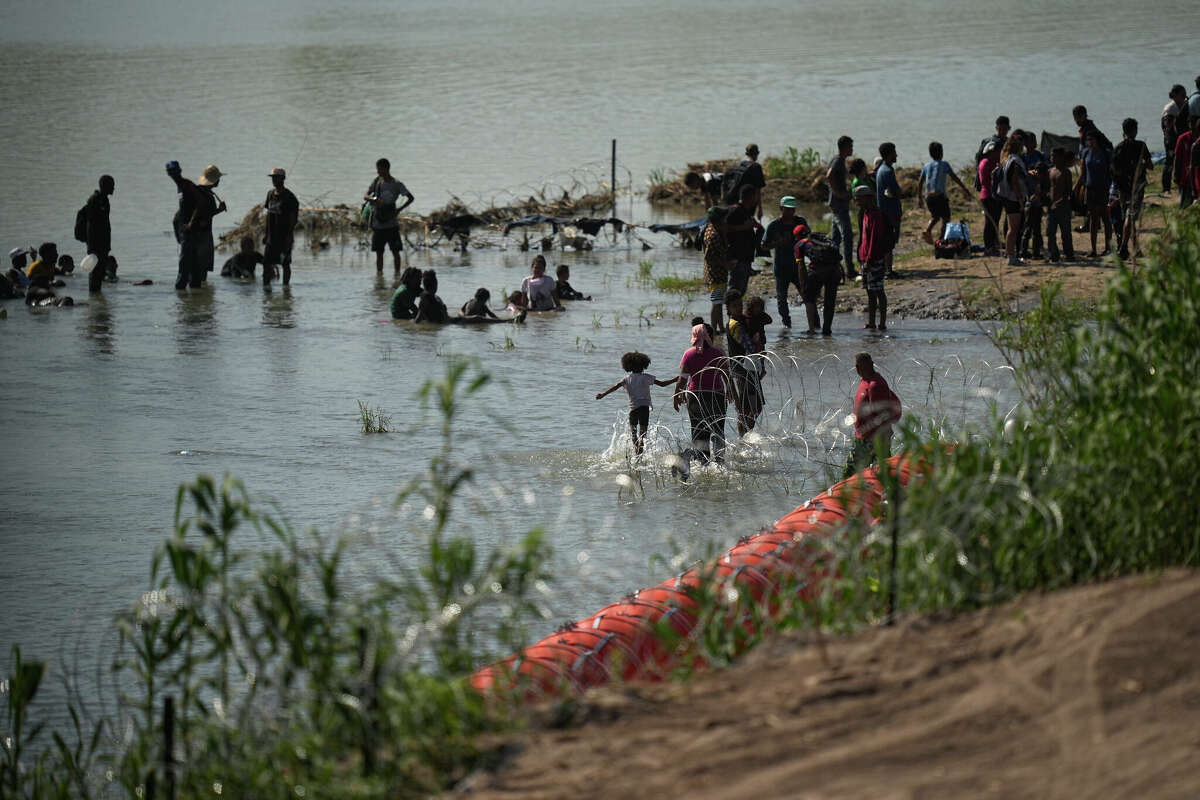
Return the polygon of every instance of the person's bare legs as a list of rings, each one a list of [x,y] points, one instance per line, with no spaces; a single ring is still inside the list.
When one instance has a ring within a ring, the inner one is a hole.
[[[384,255],[383,251],[378,251],[376,254],[376,260],[377,272],[382,272],[383,268],[383,259]]]
[[[879,291],[878,296],[879,330],[886,330],[887,299],[885,291]]]
[[[819,332],[820,326],[820,322],[817,310],[816,303],[805,302],[805,309],[808,322],[808,333],[815,333]]]
[[[1021,213],[1011,214],[1007,214],[1007,227],[1005,250],[1010,261],[1015,260],[1019,260],[1019,244],[1021,225]]]
[[[718,333],[723,332],[723,313],[722,304],[714,303],[711,308],[710,320],[714,333]]]

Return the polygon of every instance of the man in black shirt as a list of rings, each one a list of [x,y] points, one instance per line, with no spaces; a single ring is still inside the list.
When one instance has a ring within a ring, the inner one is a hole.
[[[298,220],[299,207],[297,197],[284,186],[286,175],[285,169],[276,167],[269,173],[274,188],[269,191],[264,201],[265,217],[263,286],[269,285],[275,266],[280,266],[282,271],[282,284],[286,286],[290,283],[292,253],[294,230]]]
[[[1137,139],[1138,123],[1134,118],[1127,118],[1122,122],[1123,140],[1116,146],[1112,162],[1112,178],[1117,187],[1124,216],[1124,224],[1119,255],[1123,259],[1128,259],[1131,252],[1138,252],[1136,237],[1137,233],[1136,225],[1141,212],[1148,175],[1152,167],[1148,146],[1142,141]]]
[[[745,293],[759,238],[756,221],[752,215],[754,209],[760,204],[759,189],[749,184],[745,184],[741,187],[738,204],[730,206],[726,221],[727,238],[729,255],[735,265],[729,277],[729,288]]]
[[[756,143],[749,143],[745,150],[747,159],[741,163],[745,168],[745,173],[742,182],[743,186],[751,186],[757,189],[759,193],[753,211],[755,219],[761,220],[763,213],[761,203],[761,192],[765,185],[765,178],[762,166],[758,161],[759,149]]]
[[[106,270],[110,269],[111,238],[110,205],[108,198],[115,192],[115,180],[110,175],[103,175],[99,180],[98,188],[87,201],[86,212],[87,225],[86,252],[97,256],[98,262],[88,275],[89,292],[100,292]],[[115,266],[111,269],[115,274]]]
[[[831,239],[835,245],[840,242],[851,281],[855,277],[854,262],[854,234],[850,219],[850,194],[847,185],[847,175],[846,160],[853,152],[853,141],[851,137],[844,135],[837,140],[837,154],[830,162],[825,176],[829,189],[827,201],[833,215],[833,223]]]

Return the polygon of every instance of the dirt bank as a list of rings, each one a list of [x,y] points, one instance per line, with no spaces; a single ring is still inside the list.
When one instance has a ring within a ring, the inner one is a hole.
[[[811,635],[786,636],[763,645],[730,670],[699,675],[687,684],[610,688],[585,694],[565,728],[537,728],[504,744],[510,755],[498,772],[474,775],[462,794],[473,798],[746,797],[832,798],[837,797],[1125,797],[1186,798],[1200,796],[1200,774],[1194,769],[1200,738],[1200,572],[1177,570],[1156,576],[1135,577],[1044,595],[1031,595],[1004,606],[945,620],[921,618],[823,643]]]
[[[901,225],[901,240],[896,250],[895,268],[901,277],[886,282],[890,316],[951,319],[971,318],[974,310],[963,301],[966,295],[985,285],[996,289],[1012,303],[1027,304],[1035,299],[1044,283],[1055,280],[1062,283],[1064,297],[1089,302],[1098,300],[1115,265],[1114,255],[1092,258],[1085,256],[1090,248],[1087,233],[1073,233],[1077,261],[1054,264],[1046,260],[1030,260],[1022,267],[1009,267],[1004,258],[978,255],[953,260],[935,259],[930,245],[921,240],[920,233],[928,222],[928,215],[913,202],[906,202]],[[1139,230],[1139,245],[1145,251],[1150,240],[1162,232],[1164,207],[1177,205],[1177,194],[1164,198],[1155,193],[1147,195]],[[970,204],[956,188],[950,197],[956,218],[967,219],[973,242],[982,242],[983,216],[976,203]],[[866,294],[859,282],[853,285],[845,284],[839,289],[838,310],[865,314]],[[749,291],[768,297],[768,313],[774,308],[775,286],[769,263],[763,263],[763,275],[752,278]],[[828,222],[810,220],[817,228],[828,227]],[[774,209],[766,210],[765,216],[774,216]]]

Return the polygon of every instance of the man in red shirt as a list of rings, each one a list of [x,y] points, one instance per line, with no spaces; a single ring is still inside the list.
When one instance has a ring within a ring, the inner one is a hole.
[[[849,477],[860,470],[876,462],[876,439],[880,442],[885,457],[890,456],[890,446],[893,424],[901,418],[901,403],[896,394],[891,391],[886,381],[875,369],[872,358],[867,352],[859,352],[855,358],[855,368],[861,380],[857,390],[854,404],[855,424],[855,439],[843,477]]]
[[[1200,131],[1200,118],[1192,118],[1189,124],[1191,128],[1177,139],[1174,152],[1174,168],[1176,181],[1180,191],[1180,208],[1187,208],[1195,199],[1190,165],[1193,146],[1197,139]]]

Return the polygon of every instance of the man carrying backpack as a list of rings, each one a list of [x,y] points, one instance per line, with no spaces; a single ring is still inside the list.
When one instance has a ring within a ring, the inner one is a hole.
[[[765,179],[761,165],[757,161],[759,150],[757,144],[751,143],[746,148],[747,159],[728,169],[722,174],[721,195],[721,202],[727,205],[739,204],[742,194],[742,188],[749,186],[760,192],[765,186]],[[753,207],[747,208],[757,221],[762,219],[761,195]]]
[[[799,223],[794,230],[795,246],[795,259],[801,278],[802,293],[808,324],[808,334],[816,334],[819,330],[823,336],[832,336],[831,329],[839,284],[846,279],[839,250],[830,239],[821,234],[811,232],[803,219],[798,217]],[[823,306],[824,316],[819,315],[817,309],[817,298],[823,294],[824,298]]]
[[[738,203],[729,207],[726,223],[726,228],[729,253],[734,262],[734,267],[729,277],[729,288],[745,293],[760,238],[760,228],[752,215],[754,209],[760,205],[759,189],[746,183],[740,190]]]
[[[113,281],[115,278],[115,261],[110,268],[111,238],[110,211],[109,197],[115,192],[115,180],[109,175],[104,175],[99,178],[98,188],[90,197],[80,213],[83,218],[84,230],[76,230],[76,238],[86,242],[86,252],[97,256],[97,263],[88,276],[89,293],[100,292],[106,271],[111,268]]]

